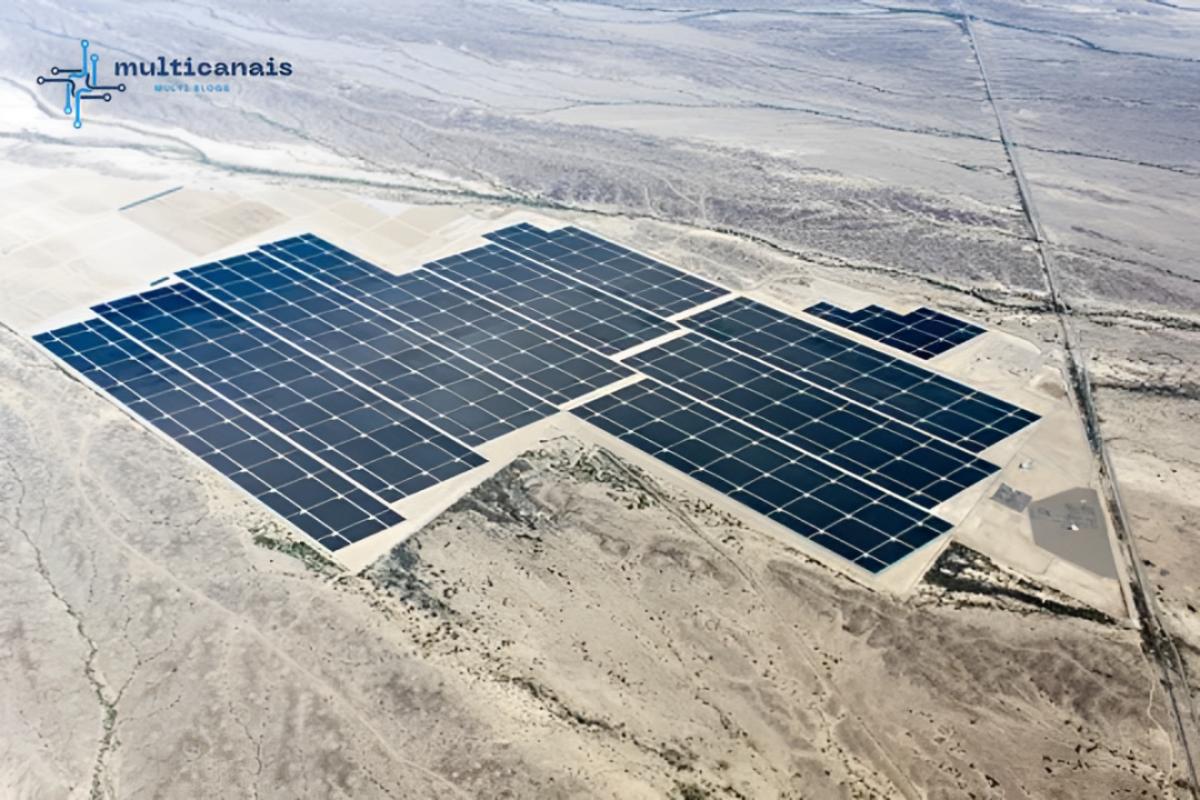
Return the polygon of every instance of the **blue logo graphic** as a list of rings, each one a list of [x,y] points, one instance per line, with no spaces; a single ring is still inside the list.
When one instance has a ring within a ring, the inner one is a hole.
[[[74,68],[51,67],[51,77],[41,76],[37,77],[37,84],[58,83],[65,84],[65,97],[64,114],[74,116],[73,126],[77,129],[82,127],[81,108],[84,100],[102,100],[109,103],[112,98],[111,91],[124,92],[126,88],[125,84],[110,86],[99,85],[97,77],[97,64],[100,57],[94,53],[89,56],[89,41],[85,39],[80,41],[82,53],[81,64],[77,72]],[[65,72],[67,77],[57,77]],[[83,84],[78,84],[76,80],[81,80]]]

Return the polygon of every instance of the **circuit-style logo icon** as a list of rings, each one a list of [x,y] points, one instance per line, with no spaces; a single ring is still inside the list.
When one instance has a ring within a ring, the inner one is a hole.
[[[81,111],[84,100],[101,100],[111,102],[113,91],[123,92],[127,89],[124,83],[111,86],[100,85],[97,76],[98,55],[94,53],[89,55],[89,41],[83,38],[80,42],[82,54],[80,66],[77,71],[74,67],[51,67],[51,77],[37,76],[36,84],[59,83],[65,84],[65,95],[64,114],[74,116],[73,126],[77,129],[82,127]]]

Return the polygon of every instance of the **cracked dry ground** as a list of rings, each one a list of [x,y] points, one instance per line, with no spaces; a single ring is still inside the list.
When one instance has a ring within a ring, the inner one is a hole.
[[[902,602],[854,587],[781,545],[651,481],[603,454],[565,440],[516,463],[362,577],[339,576],[255,543],[254,533],[280,535],[231,489],[5,333],[0,333],[0,428],[4,436],[0,494],[0,566],[4,576],[0,795],[21,798],[194,797],[315,797],[1070,797],[1160,797],[1176,790],[1161,698],[1133,632],[1096,623],[984,606],[929,591]]]

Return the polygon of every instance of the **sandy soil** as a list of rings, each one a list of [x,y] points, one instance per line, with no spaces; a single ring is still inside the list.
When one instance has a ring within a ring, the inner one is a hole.
[[[1179,715],[1200,734],[1200,583],[1198,421],[1200,149],[1195,130],[1200,15],[1190,2],[1040,4],[999,0],[967,3],[995,96],[990,104],[957,6],[757,3],[698,9],[645,4],[495,2],[461,7],[365,2],[361,14],[312,0],[290,2],[286,16],[227,2],[138,4],[44,0],[16,5],[0,22],[0,169],[52,166],[69,175],[52,199],[76,214],[107,212],[142,195],[75,191],[120,177],[176,185],[249,184],[274,195],[248,214],[206,218],[186,233],[146,205],[138,215],[168,270],[283,213],[300,214],[311,186],[492,214],[525,208],[588,227],[736,286],[787,294],[815,278],[975,317],[1038,342],[1062,365],[1062,333],[995,123],[1004,114],[1043,225],[1069,323],[1077,330],[1140,558],[1168,631],[1155,643],[966,552],[952,549],[917,595],[902,600],[867,591],[682,497],[666,496],[608,459],[564,441],[526,459],[360,578],[320,562],[215,477],[61,373],[11,330],[0,331],[0,680],[0,795],[20,798],[257,797],[1107,797],[1189,796],[1152,654],[1178,655],[1187,671]],[[171,53],[272,54],[298,64],[289,82],[249,83],[227,96],[127,92],[73,133],[35,74],[76,55],[78,36],[89,34],[106,59]],[[81,303],[126,257],[104,219],[67,232],[15,190],[0,198],[0,292],[31,271],[68,264]],[[43,298],[31,297],[27,316],[2,320],[24,332]]]
[[[945,576],[904,602],[862,589],[686,496],[669,495],[651,479],[597,450],[558,440],[513,464],[360,578],[344,575],[298,546],[209,473],[5,334],[2,355],[4,582],[20,613],[5,615],[3,674],[5,684],[0,787],[17,797],[203,796],[217,784],[226,796],[289,797],[521,796],[965,797],[1165,796],[1177,779],[1161,699],[1135,633],[1065,604],[1050,614],[1015,591],[1001,596],[988,587],[1016,584],[987,564],[945,564]]]

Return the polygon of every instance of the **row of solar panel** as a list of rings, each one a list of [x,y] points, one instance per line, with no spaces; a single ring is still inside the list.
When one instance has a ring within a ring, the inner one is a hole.
[[[271,329],[282,337],[467,444],[476,445],[547,416],[555,410],[548,402],[491,371],[475,364],[454,349],[421,336],[390,317],[375,312],[284,263],[263,254],[255,253],[179,273],[181,277],[251,320]]]
[[[356,308],[387,317],[435,343],[454,350],[480,368],[487,369],[551,404],[563,404],[631,374],[629,369],[562,335],[553,328],[518,314],[508,308],[468,290],[425,268],[396,276],[312,236],[264,246],[263,251],[322,283],[324,290],[357,302]]]
[[[330,367],[185,284],[174,284],[93,308],[100,317],[216,393],[390,503],[483,463],[484,459],[472,450]],[[104,366],[103,353],[96,357],[98,366]]]
[[[1036,421],[1037,415],[933,372],[888,355],[744,297],[740,297],[685,319],[683,324],[834,393],[885,414],[971,452],[980,452]]]
[[[1015,406],[920,367],[856,343],[847,338],[742,296],[682,319],[682,324],[729,344],[740,351],[762,359],[869,408],[874,408],[957,446],[977,453],[1029,424],[1036,416]],[[629,306],[664,314],[693,307],[723,296],[724,291],[687,274],[571,227],[547,233],[525,223],[488,234],[487,238],[566,275],[574,275],[603,288],[609,269],[640,269],[672,288],[669,297],[647,296],[632,282],[612,286],[613,294]]]
[[[984,333],[986,329],[928,308],[923,307],[903,315],[877,305],[869,305],[852,313],[826,302],[821,302],[804,309],[808,313],[911,355],[927,360],[943,353]]]
[[[487,239],[569,276],[586,282],[622,298],[632,305],[662,317],[669,317],[731,293],[727,290],[572,226],[548,233],[526,223],[522,223],[484,235]]]
[[[555,412],[554,404],[569,401],[630,374],[625,368],[430,273],[394,276],[366,263],[357,268],[342,250],[325,265],[340,267],[339,290],[286,264],[302,255],[321,255],[321,249],[291,241],[295,254],[278,246],[179,273],[186,281],[93,307],[101,318],[34,337],[110,394],[171,436],[184,436],[218,422],[221,416],[204,405],[181,400],[178,392],[159,397],[164,373],[189,382],[207,397],[230,403],[239,417],[277,437],[294,453],[312,452],[330,473],[349,477],[373,494],[377,508],[483,463],[484,459],[465,445],[484,442]],[[284,515],[332,550],[362,535],[364,528],[348,522],[345,538],[297,517]],[[180,424],[158,419],[144,398],[180,403]],[[285,509],[283,502],[239,473],[235,479],[272,508]],[[144,375],[139,361],[152,357],[155,352],[156,375]],[[113,383],[106,369],[132,381],[128,386]],[[280,482],[293,476],[270,468]],[[221,444],[242,445],[227,433]],[[377,518],[399,521],[392,511]],[[136,360],[121,348],[138,350]]]
[[[633,356],[628,362],[641,371],[732,416],[826,460],[878,486],[930,509],[998,470],[996,466],[897,421],[850,402],[834,394],[698,335],[689,334]]]
[[[949,530],[951,525],[861,480],[764,434],[687,396],[649,378],[577,407],[573,413],[874,574]]]
[[[640,317],[598,297],[596,292],[551,278],[532,265],[515,260],[491,248],[482,248],[429,265],[432,269],[445,269],[475,291],[502,297],[519,310],[528,303],[540,319],[549,319],[552,325],[559,322],[555,315],[575,313],[583,320],[621,321],[626,331],[636,334],[632,340],[620,342],[620,331],[604,340],[590,342],[594,347],[611,352],[667,332],[656,324],[656,319]],[[925,437],[914,436],[899,423],[890,420],[890,427],[909,434],[885,438],[886,430],[876,431],[877,439],[891,448],[891,453],[869,444],[842,441],[855,451],[857,460],[847,456],[840,462],[849,469],[864,469],[864,461],[871,465],[865,468],[868,478],[925,505],[934,505],[996,470],[995,466],[968,456],[933,439],[920,448],[914,444]],[[533,226],[524,225],[488,236],[499,241],[511,240],[510,232],[527,243],[540,234]],[[855,426],[832,430],[819,420],[815,430],[851,441],[860,434]],[[706,292],[679,297],[678,302],[684,307],[723,293],[710,286]],[[566,335],[587,340],[583,322],[558,326]],[[574,295],[570,303],[539,305],[538,300],[555,295]],[[616,246],[606,243],[612,257],[626,257]],[[672,284],[686,283],[682,272],[676,277],[662,282]],[[602,313],[588,315],[579,312],[600,306]],[[645,369],[645,362],[636,356],[632,363]],[[584,236],[577,239],[591,243],[604,241]],[[872,417],[870,410],[857,407],[857,413]],[[862,419],[850,411],[847,420]],[[744,413],[745,408],[730,408],[733,413]],[[899,479],[889,479],[889,470]]]
[[[874,572],[904,555],[903,538],[872,554],[862,538],[813,529],[828,508],[807,503],[808,518],[791,516],[771,500],[723,482],[670,448],[676,443],[660,424],[639,420],[648,427],[638,432],[630,404],[607,407],[613,398],[648,390],[659,403],[667,396],[726,412],[751,431],[769,434],[850,473],[929,509],[998,470],[996,466],[972,456],[1030,424],[1038,416],[944,377],[882,354],[746,298],[736,298],[683,318],[682,324],[709,338],[679,337],[624,361],[688,394],[638,384],[576,411],[658,457]],[[586,280],[627,304],[667,316],[719,300],[726,292],[663,264],[571,227],[548,233],[523,223],[485,237],[566,275]],[[923,335],[936,337],[941,343],[923,343],[929,350],[968,339],[977,328],[962,323],[958,333],[949,334],[932,312],[920,328]],[[694,451],[699,448],[694,436],[680,445]],[[885,544],[873,538],[878,529],[864,540],[873,547]],[[636,273],[656,277],[639,286]],[[711,339],[720,339],[736,349],[722,348]],[[659,437],[642,435],[653,428]]]
[[[230,306],[215,302],[188,284],[174,284],[93,308],[101,317],[219,394],[390,503],[484,462],[462,442],[480,443],[553,413],[557,409],[528,390],[562,403],[630,374],[628,369],[613,363],[435,277],[417,276],[414,295],[434,304],[429,309],[385,307],[391,317],[378,313],[263,254],[251,254],[180,273]],[[122,375],[131,365],[107,363],[122,353],[101,346],[76,366],[90,370],[112,366]],[[400,406],[414,407],[425,420],[463,439],[459,442],[407,414]],[[400,326],[393,316],[415,322],[443,344]],[[503,372],[515,383],[447,349],[447,345]],[[101,345],[93,333],[70,332],[81,345]],[[37,338],[53,350],[57,331]],[[395,279],[373,267],[363,271]]]
[[[190,285],[172,285],[94,308],[103,318],[198,381],[296,445],[390,502],[483,462],[472,446],[546,416],[559,405],[632,374],[628,367],[606,358],[679,329],[662,318],[727,294],[716,286],[576,229],[547,233],[524,224],[489,235],[496,242],[398,277],[310,235],[263,246],[263,250],[179,273]],[[820,368],[857,354],[854,343],[834,335],[837,351],[807,363],[769,337],[773,334],[744,315],[779,313],[764,306],[724,303],[715,322],[699,314],[684,321],[697,332],[630,357],[629,363],[682,389],[655,395],[701,408],[728,424],[734,420],[789,456],[820,464],[834,482],[850,479],[892,502],[924,519],[922,512],[878,490],[885,489],[928,509],[995,470],[993,466],[927,435],[932,432],[977,451],[991,434],[1022,419],[1018,409],[905,363],[873,362],[879,386],[852,386],[851,393],[874,389],[899,410],[942,393],[942,404],[923,416],[909,407],[912,425],[871,411]],[[860,564],[875,571],[904,553],[897,543],[875,542],[867,532],[851,537],[847,521],[838,534],[818,525],[813,539]],[[70,348],[90,377],[120,366],[109,351],[74,350],[66,341],[79,333],[58,331],[38,339],[52,349]],[[893,540],[914,547],[913,535],[890,523],[881,529]],[[737,498],[760,510],[784,495],[757,496]],[[779,502],[773,516],[801,533],[800,525]],[[597,419],[594,403],[577,413]],[[727,338],[732,350],[704,337]],[[696,476],[718,486],[707,472]]]
[[[35,340],[159,431],[173,439],[324,546],[333,551],[399,523],[403,518],[382,502],[321,461],[240,410],[103,321],[94,319],[35,336]]]
[[[525,222],[485,235],[488,239],[573,277],[580,278],[618,295],[633,305],[664,317],[668,317],[729,294],[721,288],[572,226],[548,233]],[[907,353],[926,360],[984,333],[983,328],[928,308],[920,308],[903,316],[874,304],[852,313],[822,301],[804,310],[809,313],[848,328]]]
[[[870,462],[869,479],[925,505],[935,505],[991,473],[997,468],[931,439],[933,433],[976,452],[1025,425],[1024,418],[1002,419],[1020,409],[997,400],[994,406],[968,404],[973,397],[987,397],[921,369],[910,367],[933,385],[919,387],[914,380],[904,388],[885,383],[873,388],[899,410],[933,397],[945,405],[932,407],[926,419],[911,414],[909,420],[925,430],[925,436],[894,419],[887,427],[901,433],[901,442],[888,438],[885,453],[876,455],[869,444],[858,446],[860,460],[845,464],[850,470]],[[278,246],[305,269],[313,269],[332,285],[365,302],[394,312],[408,306],[406,322],[419,328],[430,324],[429,316],[435,308],[473,306],[484,301],[481,297],[436,297],[423,322],[411,305],[429,298],[428,282],[437,280],[418,271],[397,277],[369,265],[352,263],[353,257],[328,245],[302,242]],[[537,292],[550,289],[535,266],[488,247],[430,264],[431,270],[447,270],[467,287],[480,280],[479,295],[500,296],[519,309],[525,297],[550,297]],[[617,300],[585,287],[566,287],[575,300],[564,308],[618,330],[616,336],[591,346],[611,352],[648,341],[676,329],[653,317],[640,316]],[[825,394],[825,405],[846,407],[842,417],[824,421],[814,417],[808,432],[821,438],[854,438],[861,434],[854,419],[867,418],[877,427],[888,420],[871,410],[878,398],[859,398],[857,403]],[[843,353],[834,353],[815,373],[786,377],[814,396],[828,377],[820,371],[834,369]],[[541,307],[530,315],[572,339],[589,340],[550,308]],[[334,257],[340,260],[333,274],[303,260],[305,255],[321,258]],[[899,366],[883,377],[895,383],[910,375]],[[761,373],[770,367],[746,359],[745,369]],[[712,376],[704,376],[709,385],[695,385],[698,397],[711,392]],[[629,362],[646,370],[647,358],[641,355]],[[425,332],[435,336],[441,327],[436,319]],[[836,337],[844,348],[858,347],[842,337]],[[684,376],[674,373],[665,377],[679,381]],[[825,334],[821,329],[809,325],[810,332]],[[840,420],[844,423],[838,430],[828,430]],[[726,303],[709,313],[717,313],[731,304]],[[913,447],[916,442],[927,442],[924,448]],[[705,334],[721,333],[700,327]],[[565,285],[550,277],[553,286]],[[744,406],[732,413],[746,413]],[[903,364],[894,360],[883,365]]]

